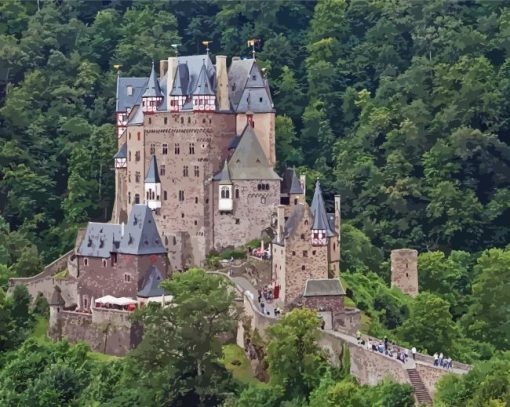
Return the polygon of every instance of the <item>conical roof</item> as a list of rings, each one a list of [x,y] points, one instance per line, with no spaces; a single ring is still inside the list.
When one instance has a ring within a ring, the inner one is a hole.
[[[193,95],[205,95],[214,96],[215,93],[211,84],[209,78],[207,74],[207,69],[204,61],[203,65],[201,70],[195,87],[193,91]]]
[[[303,194],[304,192],[295,170],[294,168],[287,168],[284,173],[283,180],[281,186],[281,192],[288,194]]]
[[[160,283],[163,279],[162,275],[158,268],[154,265],[152,265],[147,272],[142,282],[140,291],[138,291],[137,296],[145,298],[156,297],[165,295],[165,291],[160,287]]]
[[[127,158],[127,143],[124,143],[119,149],[117,153],[115,154],[113,158],[116,159]]]
[[[216,174],[213,178],[214,181],[219,181],[219,184],[222,185],[232,184],[230,176],[230,173],[227,160],[225,160],[224,165],[221,171]]]
[[[49,306],[50,305],[62,306],[65,305],[65,302],[61,294],[61,289],[57,286],[55,286],[51,297],[49,302]]]
[[[143,93],[142,97],[162,97],[162,94],[156,74],[154,66],[154,62],[152,62],[152,68],[145,92]]]
[[[158,169],[157,163],[155,155],[152,155],[147,174],[145,178],[145,183],[160,183],[160,179]]]
[[[188,65],[183,63],[179,63],[176,70],[172,89],[170,95],[173,96],[185,96],[188,94],[189,80],[189,70]]]
[[[328,237],[336,235],[335,233],[331,228],[329,223],[324,201],[320,185],[319,179],[317,179],[315,188],[314,195],[311,206],[311,210],[314,217],[314,221],[312,226],[312,230],[326,230],[327,235]]]

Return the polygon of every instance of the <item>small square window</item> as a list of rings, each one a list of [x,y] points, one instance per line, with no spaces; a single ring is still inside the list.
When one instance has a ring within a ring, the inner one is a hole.
[[[240,220],[241,219],[237,218],[236,217],[235,222],[238,226],[240,224]]]

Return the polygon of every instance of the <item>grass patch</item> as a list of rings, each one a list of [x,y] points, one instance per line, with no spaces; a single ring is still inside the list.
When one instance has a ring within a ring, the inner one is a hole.
[[[232,374],[235,380],[242,384],[248,385],[251,384],[262,384],[253,374],[250,363],[243,350],[235,344],[229,344],[223,346],[224,357],[221,361],[224,365]]]
[[[53,275],[53,278],[57,280],[63,280],[67,278],[69,274],[68,269],[64,269],[60,271]]]
[[[110,355],[105,354],[97,352],[92,352],[91,350],[88,354],[88,356],[93,360],[103,362],[109,362],[121,359],[121,357]]]

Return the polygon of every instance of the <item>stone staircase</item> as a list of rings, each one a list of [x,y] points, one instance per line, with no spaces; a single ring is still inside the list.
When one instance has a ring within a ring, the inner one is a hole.
[[[412,387],[413,385],[415,397],[418,405],[432,405],[432,401],[431,397],[422,380],[418,372],[415,368],[408,368],[407,371]]]

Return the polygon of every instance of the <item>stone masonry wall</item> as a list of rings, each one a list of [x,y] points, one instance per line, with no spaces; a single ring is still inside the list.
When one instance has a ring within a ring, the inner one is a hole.
[[[408,249],[391,250],[391,285],[399,288],[403,292],[410,295],[415,296],[418,294],[418,253],[416,250]]]
[[[141,328],[131,323],[128,318],[129,314],[123,311],[93,309],[92,314],[67,311],[59,311],[56,326],[50,327],[49,334],[52,339],[57,340],[66,339],[71,342],[84,341],[95,351],[117,356],[123,356],[140,342],[142,335]]]
[[[218,250],[230,246],[238,246],[251,240],[260,238],[262,231],[270,226],[272,214],[276,214],[276,210],[280,200],[280,181],[261,181],[253,180],[251,181],[233,181],[233,200],[234,208],[232,213],[221,213],[218,209],[218,183],[214,182],[212,199],[214,204],[214,248]],[[270,185],[269,191],[260,191],[258,185],[262,183]],[[237,194],[239,190],[239,198],[236,198]]]
[[[73,255],[73,250],[71,250],[45,267],[43,271],[35,276],[23,278],[13,278],[9,280],[9,287],[8,292],[11,293],[16,285],[21,284],[26,286],[33,301],[35,301],[40,292],[49,301],[53,292],[54,282],[52,276],[58,272],[66,269],[68,260]]]
[[[423,363],[417,362],[416,364],[416,368],[423,382],[431,397],[433,397],[435,392],[437,382],[448,372],[444,369],[439,367],[430,366]]]

